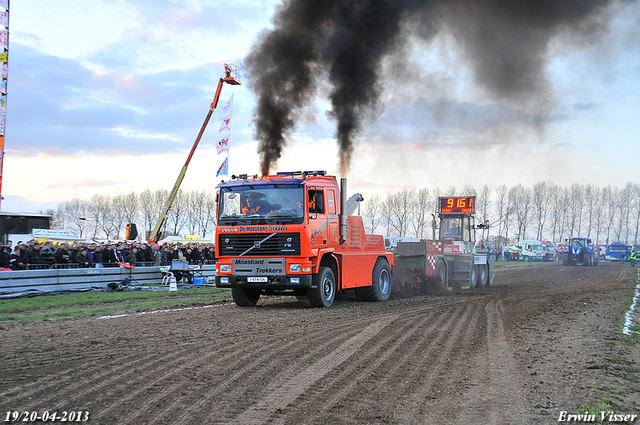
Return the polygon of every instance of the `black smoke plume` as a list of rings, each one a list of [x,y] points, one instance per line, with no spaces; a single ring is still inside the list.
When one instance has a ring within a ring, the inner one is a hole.
[[[249,86],[257,98],[253,121],[255,128],[254,138],[258,139],[262,173],[267,174],[281,156],[288,135],[293,132],[301,113],[316,97],[321,78],[328,81],[332,88],[328,96],[332,106],[329,115],[336,123],[336,132],[342,176],[346,175],[354,148],[354,140],[361,128],[363,118],[377,110],[385,81],[381,72],[381,60],[402,50],[405,43],[414,37],[428,42],[442,32],[452,35],[474,75],[475,84],[497,99],[518,104],[547,101],[551,91],[545,73],[551,41],[566,38],[595,38],[599,31],[606,29],[608,8],[614,0],[365,0],[285,0],[277,9],[272,21],[273,29],[263,31],[258,37],[245,61]]]

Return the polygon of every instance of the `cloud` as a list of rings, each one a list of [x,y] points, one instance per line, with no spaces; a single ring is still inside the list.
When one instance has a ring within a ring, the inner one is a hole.
[[[155,152],[159,153],[176,151],[190,147],[207,111],[223,68],[222,63],[208,64],[189,70],[171,70],[152,73],[95,72],[85,67],[75,60],[56,57],[19,44],[12,44],[11,89],[11,96],[8,107],[7,139],[20,140],[19,144],[8,144],[7,148],[13,156],[34,156],[44,154],[62,156],[91,152],[112,154],[117,151],[126,154]],[[215,77],[213,70],[219,70],[219,76]]]
[[[110,181],[101,181],[93,179],[86,178],[79,181],[68,181],[63,183],[55,184],[50,184],[45,187],[49,190],[53,189],[66,188],[93,188],[108,187],[120,184],[120,182]]]

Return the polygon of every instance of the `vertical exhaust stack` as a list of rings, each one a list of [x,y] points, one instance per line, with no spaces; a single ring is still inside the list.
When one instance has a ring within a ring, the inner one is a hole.
[[[347,239],[348,224],[347,201],[347,185],[346,178],[341,178],[340,185],[340,213],[339,217],[340,229],[340,243],[341,245],[345,243]]]

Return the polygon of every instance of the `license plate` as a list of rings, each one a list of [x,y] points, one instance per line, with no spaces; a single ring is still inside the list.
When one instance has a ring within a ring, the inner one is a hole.
[[[247,280],[250,283],[261,283],[268,282],[268,278],[266,277],[248,277]]]

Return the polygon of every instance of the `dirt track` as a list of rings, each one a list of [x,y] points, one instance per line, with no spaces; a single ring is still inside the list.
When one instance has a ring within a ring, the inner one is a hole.
[[[345,295],[331,309],[313,309],[292,298],[261,300],[257,308],[240,308],[233,305],[107,319],[89,318],[0,325],[2,369],[0,376],[0,415],[9,410],[89,410],[92,424],[208,424],[212,423],[359,424],[556,424],[561,410],[574,414],[580,406],[602,400],[611,403],[617,413],[640,413],[640,344],[626,346],[617,330],[636,283],[632,268],[610,263],[590,268],[543,264],[498,271],[492,287],[448,296],[423,296],[380,303],[360,303]]]

